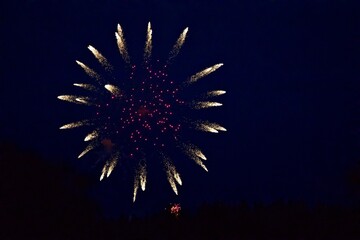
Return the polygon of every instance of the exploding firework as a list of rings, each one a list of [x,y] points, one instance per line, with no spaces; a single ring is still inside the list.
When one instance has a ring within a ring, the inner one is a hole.
[[[170,211],[170,213],[176,217],[179,217],[181,210],[181,205],[178,203],[174,203],[176,204],[171,204]]]
[[[81,88],[86,92],[87,96],[71,95],[62,95],[57,98],[61,100],[91,107],[93,114],[86,119],[66,124],[59,129],[70,129],[84,126],[91,129],[84,139],[88,144],[78,157],[79,159],[94,149],[99,149],[106,152],[108,156],[101,171],[100,180],[110,176],[114,169],[119,163],[126,162],[132,165],[135,171],[134,180],[133,201],[135,201],[139,189],[145,191],[147,179],[147,159],[156,152],[164,166],[168,181],[175,194],[178,194],[177,185],[182,185],[182,180],[173,163],[167,153],[170,149],[177,148],[205,170],[208,171],[204,163],[206,157],[199,148],[191,143],[180,140],[185,129],[192,129],[212,133],[216,133],[227,130],[218,124],[206,121],[196,120],[184,120],[183,112],[187,109],[197,110],[220,106],[222,103],[207,101],[207,99],[225,94],[225,90],[213,90],[206,93],[199,101],[185,101],[180,94],[183,90],[220,68],[223,64],[219,63],[193,74],[187,79],[178,84],[168,73],[169,65],[178,54],[185,41],[188,27],[182,32],[173,47],[165,64],[161,65],[159,61],[151,61],[152,47],[152,25],[148,23],[144,52],[144,63],[139,67],[132,63],[127,48],[122,28],[118,25],[115,34],[120,54],[125,63],[126,77],[120,76],[110,62],[96,49],[89,44],[88,48],[102,67],[98,72],[78,60],[76,62],[94,82],[90,83],[75,83],[74,86]]]

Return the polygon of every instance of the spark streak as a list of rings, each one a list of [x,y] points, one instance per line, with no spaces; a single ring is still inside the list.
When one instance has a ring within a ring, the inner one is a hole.
[[[175,180],[179,183],[177,184],[182,185],[182,181],[180,177],[179,172],[178,174],[174,168],[174,173],[173,173]]]
[[[78,157],[79,158],[80,158],[86,154],[97,146],[97,143],[93,142],[91,142],[83,151],[83,153],[82,151]]]
[[[146,177],[147,173],[146,169],[146,165],[144,165],[140,167],[139,172],[139,178],[142,191],[145,191],[146,185]]]
[[[179,185],[182,185],[182,182],[181,178],[179,174],[176,170],[175,166],[169,163],[169,164],[168,168],[167,173],[173,177]]]
[[[176,195],[178,195],[178,191],[176,185],[176,184],[173,177],[172,176],[168,176],[168,180],[170,184],[171,187]]]
[[[191,158],[200,166],[207,172],[208,172],[208,169],[207,168],[199,158]]]
[[[102,170],[102,173],[100,177],[100,181],[102,181],[106,174],[106,177],[109,177],[113,170],[117,164],[119,156],[119,152],[118,152],[114,154],[113,153],[111,160],[109,161],[107,161]]]
[[[94,46],[89,45],[88,48],[93,54],[103,67],[108,71],[112,71],[113,69],[112,65],[108,62],[108,61],[98,50],[93,47]]]
[[[213,123],[201,121],[197,121],[196,123],[195,121],[195,128],[198,130],[207,132],[218,133],[218,131],[228,131],[225,128],[216,123]]]
[[[215,129],[205,124],[201,124],[199,129],[201,129],[203,131],[215,133],[217,133],[219,132]]]
[[[122,95],[121,92],[121,91],[118,87],[114,85],[106,84],[104,87],[111,93],[116,96],[119,97]]]
[[[117,40],[117,44],[121,55],[123,59],[126,63],[130,63],[130,59],[128,54],[126,44],[120,24],[118,24],[117,27],[117,32],[115,32],[115,35]]]
[[[197,102],[193,103],[193,106],[191,106],[195,109],[200,109],[214,107],[222,106],[222,104],[217,102],[210,102],[207,101],[203,102]]]
[[[163,162],[167,176],[167,179],[171,187],[176,195],[178,195],[178,191],[176,186],[176,182],[180,185],[182,185],[182,181],[178,172],[177,172],[175,167],[168,158],[161,154],[163,158]]]
[[[89,102],[90,98],[86,97],[77,96],[73,95],[60,95],[62,96],[58,96],[58,99],[65,101],[72,102],[72,103],[88,105],[93,105]]]
[[[187,32],[188,32],[188,27],[186,27],[181,34],[177,40],[170,53],[169,57],[169,61],[176,57],[178,54],[181,48],[185,41]]]
[[[135,202],[137,193],[139,186],[139,182],[138,175],[135,175],[134,182],[133,198],[133,202]]]
[[[152,33],[151,24],[149,21],[147,29],[147,35],[145,47],[144,52],[144,60],[149,60],[150,56],[151,56],[152,48]]]
[[[71,95],[61,95],[57,97],[57,98],[61,100],[70,102],[78,104],[84,104],[81,102],[77,101],[77,98],[79,98],[79,96]]]
[[[198,147],[192,144],[187,144],[183,143],[182,146],[182,147],[189,156],[196,157],[194,156],[201,158],[203,160],[207,160],[207,158],[205,156]]]
[[[94,139],[98,137],[99,136],[99,132],[98,130],[94,130],[94,131],[90,133],[85,137],[84,141],[89,141]]]
[[[225,94],[227,92],[223,90],[213,90],[215,91],[211,91],[207,92],[206,97],[213,97]]]
[[[208,171],[208,170],[204,164],[203,164],[202,160],[207,160],[207,159],[204,154],[203,154],[199,148],[192,144],[181,144],[181,146],[184,152],[200,166],[206,171]]]
[[[102,170],[102,173],[100,177],[100,181],[102,181],[107,172],[108,166],[108,161],[104,166]]]
[[[201,151],[199,148],[192,144],[183,144],[185,150],[188,155],[193,158],[196,157],[198,157],[202,159],[203,160],[207,160],[205,156]]]
[[[223,66],[223,63],[218,63],[220,64],[216,64],[201,71],[197,73],[190,77],[190,78],[188,82],[189,83],[193,83],[197,81],[197,80],[206,76],[215,71],[222,66]]]
[[[117,163],[117,159],[114,158],[110,163],[107,174],[107,177],[109,177],[115,167]]]
[[[79,103],[83,104],[88,105],[88,106],[93,105],[90,101],[89,103],[90,99],[89,97],[77,97],[75,100]]]
[[[136,172],[135,170],[134,185],[133,198],[133,202],[135,202],[137,193],[139,186],[140,186],[142,191],[145,191],[146,185],[146,173],[147,175],[146,167],[146,163],[144,162],[140,162],[138,166]]]
[[[93,70],[81,62],[77,60],[76,59],[76,63],[81,66],[86,73],[88,75],[92,78],[96,79],[99,83],[101,80],[101,76]]]
[[[90,91],[95,91],[96,89],[96,87],[94,85],[81,83],[75,83],[72,85],[83,88]]]
[[[59,128],[62,129],[69,129],[79,127],[86,125],[90,125],[90,121],[88,120],[83,120],[81,121],[75,122],[64,125]]]

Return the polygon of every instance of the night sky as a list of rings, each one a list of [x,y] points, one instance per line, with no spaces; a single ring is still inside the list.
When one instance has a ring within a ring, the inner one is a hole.
[[[184,208],[191,209],[205,203],[221,202],[231,204],[246,202],[300,201],[309,204],[325,203],[349,205],[357,200],[351,189],[349,176],[359,163],[359,88],[360,10],[358,1],[312,0],[195,1],[125,0],[82,1],[38,0],[15,0],[0,3],[1,50],[0,59],[0,141],[13,143],[20,149],[38,154],[44,163],[56,169],[66,166],[69,172],[90,179],[84,191],[87,198],[96,203],[107,217],[115,217],[129,211],[136,214],[144,214],[162,209],[172,202],[180,202]],[[79,90],[71,85],[75,82],[92,82],[75,62],[94,63],[93,57],[86,47],[91,43],[107,57],[121,63],[114,35],[118,23],[122,25],[130,56],[141,62],[148,20],[153,24],[153,58],[165,59],[177,38],[185,27],[190,27],[186,41],[171,69],[179,78],[184,78],[221,61],[224,66],[198,83],[203,90],[224,89],[227,93],[221,100],[225,106],[202,113],[204,117],[219,122],[229,130],[225,133],[214,135],[201,133],[194,134],[193,142],[202,148],[207,157],[208,174],[188,158],[177,167],[185,184],[179,188],[179,196],[175,195],[166,181],[166,174],[160,169],[150,168],[147,190],[138,194],[137,202],[132,205],[132,171],[115,169],[109,179],[99,183],[100,169],[89,156],[81,161],[76,158],[86,145],[82,141],[87,130],[60,131],[59,126],[82,117],[84,107],[57,100],[58,95],[75,93]],[[72,183],[64,176],[63,183],[66,188],[72,188]],[[28,181],[24,174],[15,177],[19,183]],[[11,174],[16,175],[17,171],[10,169]]]

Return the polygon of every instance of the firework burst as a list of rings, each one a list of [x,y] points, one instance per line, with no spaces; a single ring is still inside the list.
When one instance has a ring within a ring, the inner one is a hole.
[[[178,194],[177,185],[182,185],[182,180],[170,158],[165,154],[169,148],[176,147],[205,170],[208,171],[204,163],[206,157],[199,148],[191,143],[181,141],[182,132],[186,129],[191,129],[212,133],[216,133],[227,130],[218,124],[206,121],[194,120],[184,120],[184,109],[200,109],[221,106],[221,103],[208,101],[206,99],[225,94],[225,90],[214,90],[207,92],[199,101],[185,101],[181,96],[181,91],[220,68],[223,64],[219,63],[195,73],[183,82],[178,83],[168,76],[168,66],[178,54],[185,41],[188,27],[182,32],[171,50],[166,64],[160,65],[159,60],[151,61],[152,47],[152,29],[149,21],[144,50],[144,61],[140,68],[132,63],[127,48],[122,28],[118,25],[115,34],[119,51],[126,65],[127,77],[120,80],[113,67],[107,59],[96,49],[89,44],[88,48],[103,68],[102,72],[94,70],[80,61],[75,61],[85,72],[88,76],[95,80],[93,83],[75,83],[74,86],[87,90],[87,96],[69,95],[60,95],[58,99],[73,103],[92,107],[93,115],[86,119],[63,125],[59,129],[70,129],[85,126],[91,129],[84,139],[88,144],[78,157],[82,157],[89,152],[99,148],[106,152],[109,156],[105,162],[100,175],[100,180],[110,176],[116,166],[123,162],[130,162],[134,167],[135,172],[134,177],[133,201],[135,201],[139,189],[145,191],[147,178],[147,160],[155,151],[163,163],[168,181],[175,194]]]

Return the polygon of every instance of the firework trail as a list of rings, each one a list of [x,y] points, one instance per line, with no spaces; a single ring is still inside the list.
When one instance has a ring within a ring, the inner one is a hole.
[[[116,158],[114,159],[110,162],[110,165],[108,169],[106,177],[107,176],[108,178],[115,167],[117,163],[117,159]]]
[[[89,45],[88,48],[93,54],[103,67],[108,71],[112,71],[113,69],[112,65],[108,62],[108,61],[98,50],[93,47],[94,46]]]
[[[88,134],[84,139],[84,141],[89,141],[94,139],[98,137],[99,135],[99,130],[94,130],[94,131]]]
[[[58,99],[65,101],[66,101],[78,104],[85,104],[77,99],[80,99],[80,96],[70,95],[60,95],[62,96],[58,96]]]
[[[222,103],[206,101],[207,98],[219,96],[225,94],[225,90],[218,90],[208,91],[195,101],[184,101],[182,94],[183,86],[193,83],[215,71],[223,65],[222,63],[216,64],[197,73],[180,83],[176,83],[167,73],[168,64],[177,56],[185,41],[188,28],[183,30],[170,52],[165,65],[159,66],[159,60],[151,62],[152,48],[152,36],[153,32],[150,21],[148,24],[143,57],[144,61],[139,72],[135,64],[130,65],[130,59],[122,29],[118,23],[115,34],[117,45],[121,56],[127,65],[128,77],[122,82],[123,76],[114,75],[114,68],[109,62],[97,49],[90,45],[88,47],[103,69],[93,70],[80,61],[75,61],[90,77],[97,80],[93,83],[74,83],[74,86],[87,90],[90,96],[66,95],[59,95],[58,99],[69,102],[89,106],[94,109],[93,114],[87,119],[63,125],[59,129],[69,129],[86,126],[93,127],[83,140],[88,144],[78,157],[82,157],[94,149],[102,149],[106,154],[100,176],[100,181],[109,176],[121,162],[130,162],[134,168],[133,203],[136,200],[139,188],[145,192],[147,180],[147,158],[157,151],[163,162],[167,179],[174,193],[178,195],[178,186],[182,186],[182,180],[173,163],[163,152],[173,148],[179,147],[183,153],[206,171],[208,170],[203,162],[207,159],[200,148],[190,143],[183,143],[179,140],[182,136],[185,129],[190,128],[200,131],[216,133],[227,130],[218,123],[203,121],[183,121],[187,118],[182,115],[185,108],[189,111],[220,106]]]
[[[107,161],[102,170],[102,173],[100,177],[100,181],[102,181],[105,176],[108,177],[109,177],[116,165],[118,161],[119,155],[119,153],[117,153],[113,155],[110,161]]]
[[[81,66],[86,73],[87,74],[92,78],[96,79],[99,82],[101,82],[101,76],[93,70],[81,62],[77,60],[76,59],[76,63]]]
[[[217,102],[212,102],[207,101],[203,102],[194,102],[192,107],[195,109],[200,109],[214,107],[222,106],[222,104]]]
[[[226,93],[226,91],[222,90],[213,90],[215,91],[211,91],[207,92],[206,97],[208,98],[222,95]]]
[[[96,87],[94,85],[81,83],[74,83],[73,85],[87,90],[90,91],[96,91]]]
[[[186,28],[185,28],[183,32],[181,34],[173,47],[173,48],[170,53],[169,56],[168,62],[169,61],[170,61],[177,56],[181,48],[185,41],[186,35],[188,31],[188,27]]]
[[[139,186],[139,182],[138,175],[135,175],[134,183],[134,187],[132,188],[134,188],[133,193],[133,202],[137,201],[136,200],[137,193]]]
[[[167,176],[167,179],[171,187],[176,195],[178,195],[178,191],[176,186],[176,182],[180,185],[182,185],[182,181],[179,174],[176,170],[175,166],[173,164],[170,160],[170,159],[166,157],[162,154],[163,160],[163,162]]]
[[[59,128],[62,129],[68,129],[75,128],[87,125],[90,125],[90,121],[88,120],[83,120],[81,121],[75,122],[64,125]]]
[[[127,49],[126,44],[120,24],[118,24],[117,27],[117,32],[115,32],[115,34],[117,41],[118,48],[123,59],[126,63],[130,63],[130,60]]]
[[[189,83],[193,83],[200,79],[201,78],[205,77],[206,76],[215,71],[222,66],[223,66],[223,63],[218,63],[220,64],[216,64],[199,72],[194,75],[190,77],[189,82]]]
[[[178,194],[178,192],[175,181],[174,180],[173,176],[169,175],[168,176],[168,181],[172,189],[177,196]]]
[[[202,161],[207,160],[207,159],[204,154],[203,154],[199,148],[192,144],[190,144],[180,143],[180,147],[187,156],[191,159],[192,159],[200,166],[206,171],[208,172],[208,170]]]
[[[146,175],[147,173],[146,168],[145,166],[141,166],[140,168],[139,175],[140,183],[142,191],[145,191],[146,185]]]
[[[91,103],[91,98],[87,97],[76,97],[75,99],[78,103],[90,106],[94,104]]]
[[[205,121],[196,121],[198,122],[194,122],[195,126],[196,129],[200,131],[210,132],[214,133],[218,133],[220,131],[228,131],[225,128],[216,123],[212,123]]]
[[[147,29],[147,34],[145,47],[144,52],[144,60],[146,61],[150,59],[152,48],[152,33],[151,24],[149,21]]]
[[[145,191],[146,187],[147,177],[147,173],[145,161],[141,161],[139,164],[135,174],[134,183],[133,202],[135,202],[137,194],[137,192],[139,188],[139,185],[142,191]]]
[[[94,149],[96,146],[97,148],[98,143],[94,141],[92,142],[83,150],[78,157],[79,158],[81,158],[82,157],[90,151]]]
[[[206,166],[204,164],[200,159],[195,157],[192,155],[193,156],[188,156],[193,159],[196,163],[197,164],[201,167],[207,172],[208,172],[208,170]]]
[[[109,84],[106,84],[104,87],[112,94],[117,97],[121,97],[122,96],[121,91],[117,86]]]
[[[207,160],[207,159],[204,154],[203,154],[199,148],[192,144],[183,144],[184,148],[185,149],[186,149],[187,154],[193,158],[193,157],[197,157],[202,159],[203,160]]]

